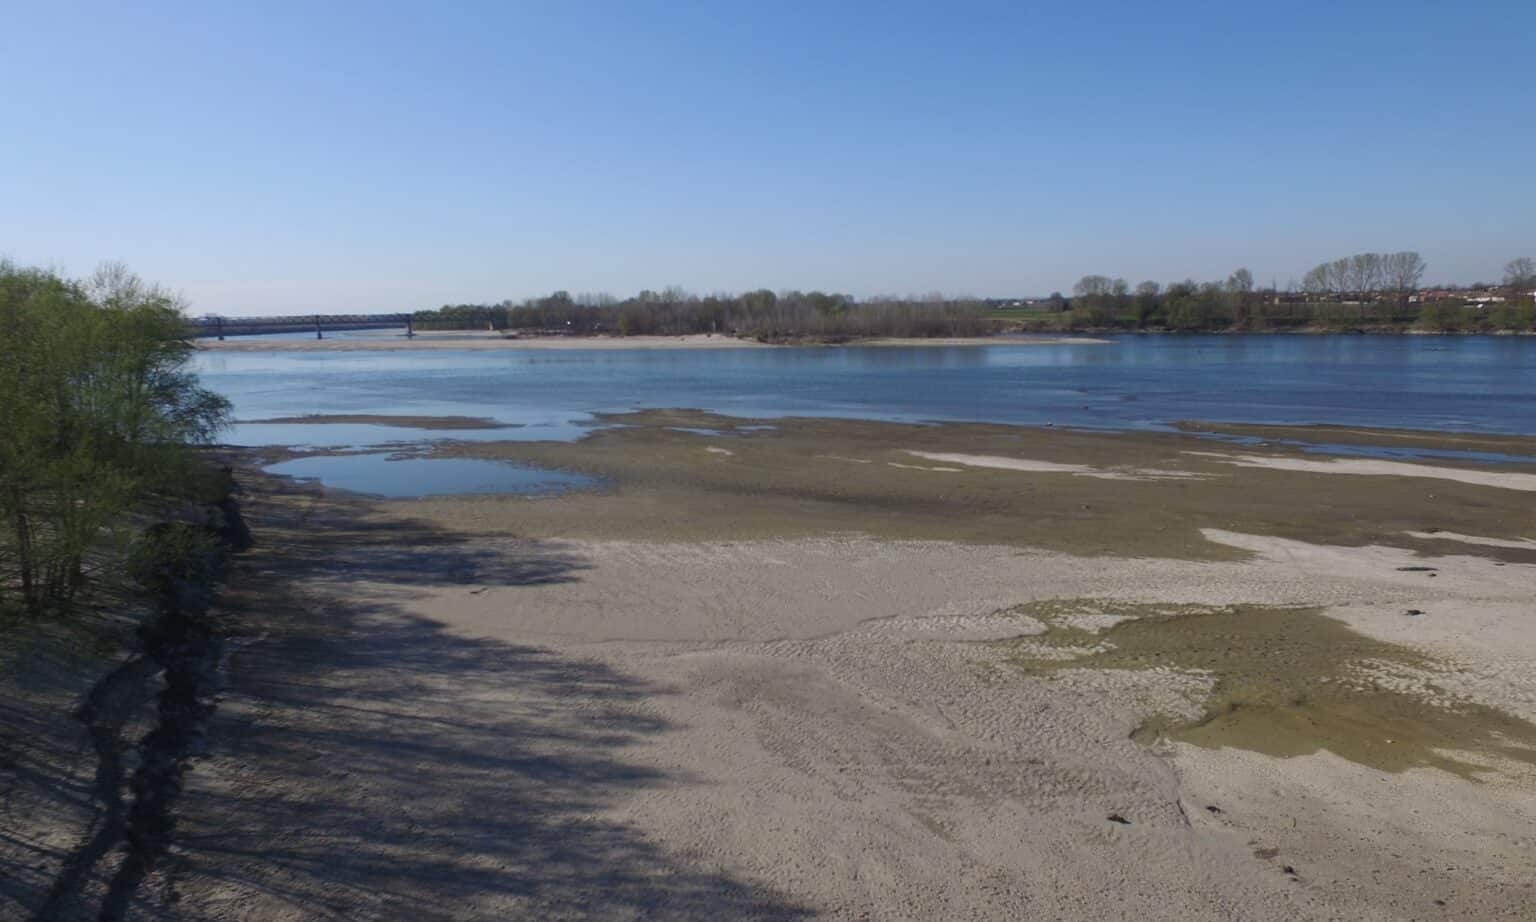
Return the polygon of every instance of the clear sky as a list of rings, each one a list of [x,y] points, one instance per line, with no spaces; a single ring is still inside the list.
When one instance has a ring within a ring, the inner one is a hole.
[[[1139,279],[1215,278],[1245,264],[1262,284],[1298,279],[1315,262],[1363,250],[1421,250],[1433,281],[1497,280],[1510,257],[1536,254],[1536,1],[1431,2],[687,3],[27,3],[0,4],[0,255],[80,274],[109,258],[185,292],[197,314],[391,310],[538,295],[559,288],[620,294],[677,283],[693,291],[817,288],[855,293],[1045,294],[1093,272]]]

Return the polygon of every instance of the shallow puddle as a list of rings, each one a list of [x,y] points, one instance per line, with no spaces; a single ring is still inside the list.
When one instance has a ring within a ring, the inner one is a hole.
[[[1052,600],[1012,609],[1048,625],[1047,634],[1013,640],[1014,660],[1032,671],[1171,668],[1210,676],[1214,684],[1198,721],[1155,716],[1136,731],[1135,737],[1148,741],[1164,736],[1208,748],[1229,746],[1281,757],[1304,755],[1324,749],[1355,762],[1389,772],[1430,765],[1467,777],[1488,769],[1469,760],[1468,753],[1485,753],[1536,765],[1536,726],[1495,709],[1450,698],[1424,678],[1447,667],[1415,650],[1371,639],[1314,609],[1294,608],[1130,605],[1092,600]],[[1074,624],[1081,619],[1101,619],[1107,616],[1128,618],[1097,634]]]
[[[318,480],[325,485],[353,492],[393,498],[459,494],[549,494],[596,486],[600,481],[588,476],[501,461],[459,458],[396,457],[382,453],[327,455],[297,458],[267,467],[268,473]]]

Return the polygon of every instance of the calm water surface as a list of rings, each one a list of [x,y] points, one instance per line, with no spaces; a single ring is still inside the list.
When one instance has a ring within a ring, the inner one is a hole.
[[[294,459],[269,466],[268,472],[305,479],[313,479],[351,491],[393,498],[419,497],[432,495],[508,493],[535,495],[550,494],[598,485],[597,479],[581,475],[492,460],[447,458],[394,458],[385,452],[348,455],[320,455]]]
[[[1120,428],[1159,428],[1178,420],[1294,424],[1318,423],[1536,434],[1536,337],[1288,336],[1127,336],[1107,345],[642,350],[203,353],[197,359],[206,384],[232,398],[240,419],[319,413],[484,416],[547,431],[497,437],[569,438],[595,413],[646,408],[690,407],[759,418],[806,415],[913,421],[959,420]]]
[[[479,431],[431,431],[369,426],[238,426],[227,438],[235,444],[342,445],[353,447],[441,439],[572,439],[587,431],[597,413],[650,408],[695,408],[760,419],[799,415],[905,421],[974,421],[1119,429],[1159,429],[1181,420],[1283,424],[1328,424],[1536,435],[1536,337],[1318,336],[1126,336],[1105,344],[926,347],[639,350],[483,351],[466,350],[202,353],[197,360],[204,382],[232,399],[238,420],[309,414],[452,415],[489,417],[520,428]]]

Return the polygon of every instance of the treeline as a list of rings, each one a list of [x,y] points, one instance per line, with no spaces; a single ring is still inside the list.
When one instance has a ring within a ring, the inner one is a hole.
[[[446,305],[438,309],[415,312],[414,322],[418,329],[499,329],[537,333],[560,333],[576,335],[681,335],[707,333],[741,336],[771,342],[803,340],[834,341],[872,337],[937,337],[985,335],[996,330],[985,303],[974,299],[951,300],[935,294],[924,297],[856,299],[848,295],[811,292],[758,290],[737,295],[697,296],[672,287],[661,292],[647,290],[623,301],[604,295],[573,296],[564,291],[515,303]]]
[[[1427,263],[1414,251],[1363,253],[1323,263],[1285,291],[1257,288],[1252,272],[1241,267],[1222,280],[1130,283],[1122,278],[1090,274],[1075,284],[1071,298],[1058,293],[1028,305],[939,296],[858,298],[838,293],[757,290],[741,294],[698,296],[677,288],[643,292],[622,300],[606,295],[573,295],[565,291],[517,302],[447,305],[413,314],[416,329],[490,329],[537,334],[594,335],[681,335],[707,333],[747,337],[769,342],[817,341],[832,342],[874,337],[970,337],[1010,331],[1069,332],[1124,330],[1193,332],[1310,329],[1424,330],[1482,332],[1536,330],[1536,306],[1531,303],[1536,283],[1536,260],[1511,260],[1500,292],[1474,303],[1451,292],[1420,289]]]
[[[1420,287],[1426,264],[1417,252],[1384,253],[1364,253],[1324,263],[1307,273],[1300,292],[1256,289],[1252,273],[1243,267],[1225,279],[1203,282],[1186,280],[1165,285],[1149,280],[1132,287],[1125,279],[1098,275],[1085,276],[1075,285],[1071,299],[1056,293],[1042,304],[1044,310],[1019,320],[1021,328],[1038,331],[1140,330],[1194,332],[1306,329],[1345,330],[1421,330],[1441,332],[1536,332],[1536,305],[1531,296],[1536,283],[1536,267],[1530,259],[1513,260],[1506,268],[1505,285],[1465,295],[1447,291],[1426,291]]]
[[[1302,281],[1302,291],[1313,294],[1326,294],[1371,296],[1387,294],[1405,298],[1418,289],[1427,266],[1419,253],[1412,251],[1383,254],[1371,252],[1358,254],[1318,265],[1308,272]]]
[[[1200,283],[1190,280],[1169,283],[1166,287],[1155,281],[1143,281],[1133,288],[1123,279],[1097,275],[1086,276],[1074,285],[1073,300],[1059,299],[1062,310],[1070,308],[1073,325],[1095,328],[1167,329],[1192,331],[1245,326],[1257,301],[1252,273],[1240,268],[1225,280]]]
[[[201,387],[187,367],[191,346],[185,339],[185,321],[176,298],[114,265],[83,281],[0,261],[0,518],[0,611],[38,614],[66,609],[90,586],[128,586],[133,562],[151,554],[146,523],[175,517],[180,506],[217,486],[190,447],[209,440],[227,420],[228,402]]]

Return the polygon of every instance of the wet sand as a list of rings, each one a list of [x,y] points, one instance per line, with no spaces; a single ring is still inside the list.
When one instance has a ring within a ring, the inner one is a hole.
[[[223,605],[238,633],[226,691],[180,808],[178,856],[144,906],[146,917],[208,918],[1329,919],[1527,918],[1536,906],[1536,610],[1535,497],[1520,489],[1391,473],[1350,477],[1189,455],[1222,447],[1188,436],[782,419],[770,430],[681,410],[627,415],[579,443],[459,443],[438,452],[531,461],[606,476],[609,488],[548,498],[481,497],[375,502],[246,472],[248,511],[260,545],[240,561]],[[1245,445],[1232,456],[1301,457],[1292,448]],[[1432,465],[1522,476],[1530,470],[1435,461]]]
[[[1176,426],[1183,432],[1223,435],[1272,440],[1285,440],[1304,443],[1478,452],[1517,456],[1536,457],[1536,437],[1490,433],[1456,432],[1396,429],[1378,429],[1332,425],[1292,426],[1191,422],[1185,421]]]
[[[1283,446],[1227,448],[1216,442],[1175,433],[1113,433],[973,424],[909,425],[826,419],[786,419],[764,429],[759,422],[690,411],[653,411],[604,417],[614,428],[600,429],[579,442],[461,442],[436,448],[440,455],[511,459],[598,476],[617,485],[603,494],[579,493],[532,505],[514,497],[426,501],[419,506],[478,526],[497,527],[514,519],[523,534],[554,537],[695,540],[832,536],[854,533],[889,539],[930,539],[1049,548],[1077,555],[1233,560],[1249,554],[1204,536],[1211,527],[1330,545],[1383,544],[1431,553],[1471,553],[1511,562],[1536,563],[1536,554],[1518,542],[1536,532],[1536,499],[1525,488],[1536,466],[1395,462],[1390,476],[1357,476],[1317,473],[1340,461]],[[1513,546],[1476,545],[1439,538],[1435,531],[1513,541]],[[1476,482],[1441,479],[1449,470]]]

